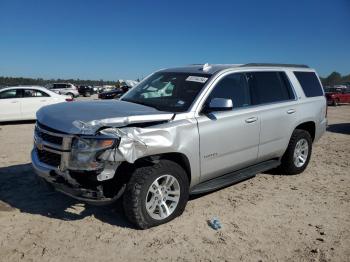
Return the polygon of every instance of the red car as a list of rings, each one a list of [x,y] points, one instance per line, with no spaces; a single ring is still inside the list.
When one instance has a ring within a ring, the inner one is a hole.
[[[325,91],[325,97],[326,95],[328,105],[332,105],[337,106],[338,104],[345,103],[350,103],[350,87],[346,88],[326,88]]]

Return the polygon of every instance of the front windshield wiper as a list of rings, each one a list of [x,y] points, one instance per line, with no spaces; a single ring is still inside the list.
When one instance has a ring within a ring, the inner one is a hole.
[[[143,105],[145,106],[154,108],[160,111],[161,110],[157,107],[153,105],[148,104],[138,100],[128,99],[122,99],[122,101],[130,102],[133,103]]]

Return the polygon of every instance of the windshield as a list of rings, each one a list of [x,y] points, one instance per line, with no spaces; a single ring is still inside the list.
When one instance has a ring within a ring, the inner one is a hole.
[[[152,107],[162,111],[177,112],[183,112],[187,111],[209,78],[210,74],[189,73],[161,72],[153,75],[143,82],[142,82],[137,86],[129,91],[121,100],[140,104]]]

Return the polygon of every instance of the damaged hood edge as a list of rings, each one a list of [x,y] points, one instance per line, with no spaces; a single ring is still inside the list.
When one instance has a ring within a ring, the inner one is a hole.
[[[173,112],[168,114],[162,114],[142,115],[138,115],[123,117],[110,118],[98,120],[86,121],[76,120],[72,123],[74,127],[78,129],[80,134],[91,135],[95,135],[96,131],[103,127],[113,127],[115,128],[128,126],[134,124],[138,124],[154,122],[168,121],[172,120],[175,114]]]

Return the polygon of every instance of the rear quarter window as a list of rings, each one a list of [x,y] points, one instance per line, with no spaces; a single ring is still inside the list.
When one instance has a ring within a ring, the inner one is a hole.
[[[323,96],[322,86],[321,85],[318,78],[314,72],[294,72],[294,73],[300,84],[303,90],[306,97],[310,97]]]

